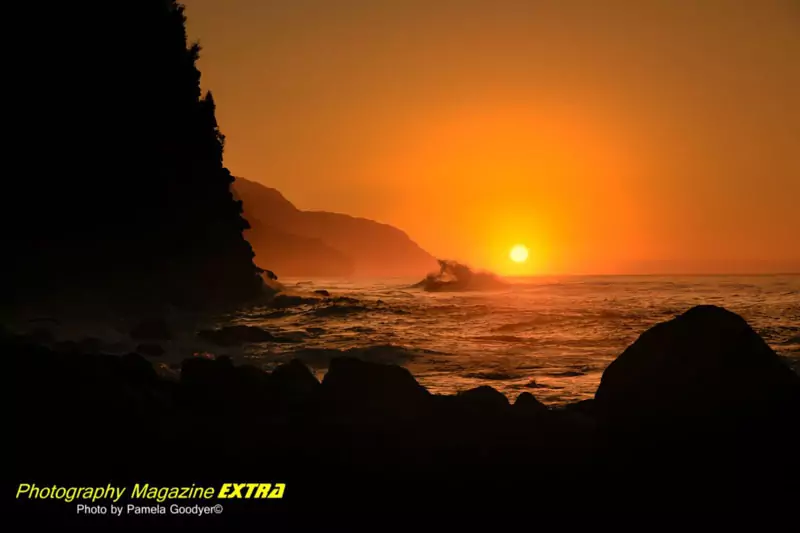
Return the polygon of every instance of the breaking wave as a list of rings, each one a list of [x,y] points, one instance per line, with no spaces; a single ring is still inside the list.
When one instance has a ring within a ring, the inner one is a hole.
[[[423,280],[412,286],[416,288],[421,288],[426,291],[431,292],[456,291],[470,291],[493,290],[505,288],[509,284],[491,272],[479,271],[474,271],[466,265],[452,260],[439,260],[440,271],[428,274]]]

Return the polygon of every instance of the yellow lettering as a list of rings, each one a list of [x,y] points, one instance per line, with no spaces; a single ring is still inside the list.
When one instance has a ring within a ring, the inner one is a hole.
[[[220,491],[219,498],[242,498],[241,490],[247,485],[244,483],[225,483]]]
[[[30,484],[20,484],[18,488],[18,491],[16,497],[19,498],[20,494],[29,492],[31,487]],[[25,488],[23,491],[23,487]]]
[[[271,486],[270,482],[265,484],[259,484],[258,489],[254,497],[257,498],[266,498],[268,495]]]
[[[144,484],[141,488],[139,484],[135,484],[130,498],[147,498],[147,492],[149,488],[149,484]]]
[[[285,490],[285,484],[255,483],[224,483],[220,488],[216,496],[221,499],[244,498],[282,498]],[[214,493],[214,489],[207,489],[205,497],[211,498]]]
[[[268,498],[283,498],[283,496],[285,488],[285,484],[281,483],[277,483],[276,482],[275,487],[271,493],[269,494]]]

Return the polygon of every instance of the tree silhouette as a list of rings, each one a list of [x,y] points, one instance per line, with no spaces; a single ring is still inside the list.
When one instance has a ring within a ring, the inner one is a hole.
[[[187,43],[185,7],[172,0],[47,3],[33,20],[58,48],[36,65],[32,59],[27,71],[30,90],[21,103],[30,118],[23,132],[29,168],[25,175],[4,183],[9,201],[4,227],[8,272],[3,281],[15,304],[79,295],[83,298],[127,298],[192,305],[242,301],[258,296],[262,283],[250,246],[241,234],[248,226],[242,215],[242,206],[231,194],[232,175],[223,165],[224,138],[217,124],[213,95],[201,96],[200,73],[196,66],[201,47]],[[36,13],[37,5],[20,8]]]

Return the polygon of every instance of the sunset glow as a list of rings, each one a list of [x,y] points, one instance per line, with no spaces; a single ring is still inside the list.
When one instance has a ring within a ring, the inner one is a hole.
[[[521,263],[525,262],[528,258],[529,252],[526,246],[520,244],[513,247],[510,252],[510,259],[517,263]]]
[[[13,2],[13,62],[10,107],[22,110],[10,132],[19,169],[5,172],[0,337],[5,381],[14,383],[13,422],[15,512],[24,524],[41,519],[46,530],[106,524],[125,527],[262,524],[278,529],[353,529],[441,522],[451,530],[476,529],[475,510],[492,517],[493,530],[516,529],[552,510],[565,526],[580,508],[594,530],[611,511],[631,509],[642,524],[719,500],[779,521],[798,469],[784,450],[796,440],[800,410],[800,123],[800,0],[335,0],[133,0],[118,2]],[[730,504],[714,517],[735,520]]]
[[[300,209],[345,213],[393,225],[433,255],[508,274],[569,274],[791,272],[800,268],[797,247],[788,246],[800,226],[800,214],[791,199],[799,196],[795,95],[800,79],[796,55],[800,49],[796,5],[787,0],[754,4],[708,3],[686,10],[670,3],[636,2],[623,18],[590,2],[435,2],[428,4],[393,2],[371,4],[311,2],[312,10],[290,2],[188,0],[190,33],[210,52],[201,56],[202,84],[214,90],[220,124],[228,139],[224,161],[234,174],[278,189]],[[524,263],[509,262],[509,248],[520,242],[530,243],[531,257]]]

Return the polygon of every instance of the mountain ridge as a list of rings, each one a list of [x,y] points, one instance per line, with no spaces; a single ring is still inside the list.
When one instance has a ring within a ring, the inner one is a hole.
[[[321,210],[300,210],[278,190],[249,179],[237,177],[232,187],[237,198],[242,201],[245,217],[252,227],[245,234],[255,251],[257,262],[281,275],[292,276],[419,276],[438,268],[436,259],[412,240],[406,232],[390,224],[352,215]]]

